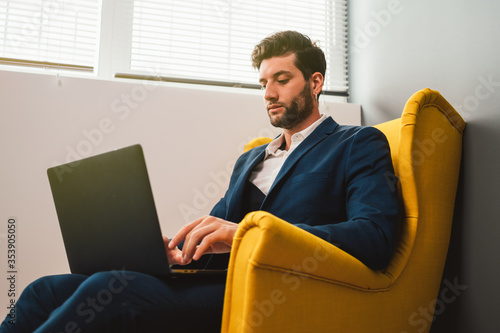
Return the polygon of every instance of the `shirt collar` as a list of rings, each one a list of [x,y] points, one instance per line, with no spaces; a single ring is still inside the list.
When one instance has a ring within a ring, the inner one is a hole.
[[[320,118],[308,127],[300,132],[295,133],[292,137],[292,144],[290,148],[289,152],[297,147],[299,143],[306,139],[318,126],[327,118],[325,114],[322,114]],[[284,137],[282,133],[268,145],[266,149],[266,156],[279,154],[280,149],[284,143]]]

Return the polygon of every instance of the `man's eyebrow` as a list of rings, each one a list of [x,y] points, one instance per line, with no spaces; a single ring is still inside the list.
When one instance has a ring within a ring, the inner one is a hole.
[[[277,72],[274,74],[273,75],[274,78],[281,76],[279,75],[288,74],[292,74],[292,72],[284,70]]]

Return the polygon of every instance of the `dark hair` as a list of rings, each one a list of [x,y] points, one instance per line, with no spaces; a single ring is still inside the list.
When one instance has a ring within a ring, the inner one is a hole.
[[[259,70],[263,60],[278,56],[283,56],[292,53],[296,55],[295,65],[302,73],[306,80],[310,78],[313,73],[318,72],[325,76],[326,68],[326,63],[325,56],[322,50],[307,36],[295,31],[283,31],[274,34],[264,39],[254,47],[251,57],[253,67]]]

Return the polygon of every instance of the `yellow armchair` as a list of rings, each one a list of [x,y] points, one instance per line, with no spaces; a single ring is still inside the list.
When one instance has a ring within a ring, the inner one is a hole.
[[[429,332],[434,309],[444,304],[453,294],[438,295],[449,242],[462,150],[462,136],[466,123],[447,101],[436,91],[425,89],[414,94],[408,101],[400,118],[376,126],[387,136],[391,149],[394,168],[400,183],[388,176],[387,180],[400,193],[402,209],[398,240],[390,263],[384,271],[373,271],[356,259],[333,245],[268,213],[260,211],[248,214],[240,224],[234,240],[230,259],[224,306],[222,332],[344,332],[350,333],[375,332]],[[259,138],[247,145],[246,149],[268,142],[270,139]]]

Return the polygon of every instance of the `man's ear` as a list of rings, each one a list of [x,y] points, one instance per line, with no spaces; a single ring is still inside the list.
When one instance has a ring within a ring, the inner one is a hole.
[[[324,78],[322,74],[320,72],[316,72],[312,74],[310,79],[311,85],[311,91],[316,95],[317,95],[322,91],[324,82]]]

